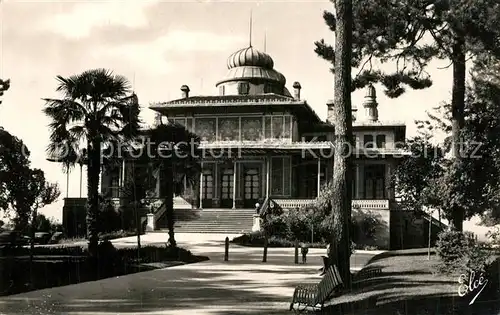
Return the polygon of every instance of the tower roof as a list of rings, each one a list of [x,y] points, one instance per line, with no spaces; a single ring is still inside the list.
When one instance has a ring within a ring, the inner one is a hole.
[[[286,84],[286,79],[284,75],[274,69],[274,61],[268,54],[260,51],[251,46],[237,51],[230,55],[227,61],[228,72],[224,78],[215,85],[217,86],[225,82],[238,81],[271,81],[283,86]]]

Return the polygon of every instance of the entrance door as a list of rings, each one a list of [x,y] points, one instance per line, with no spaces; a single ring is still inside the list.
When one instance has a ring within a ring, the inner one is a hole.
[[[232,168],[224,168],[221,172],[221,195],[220,206],[223,208],[232,208],[233,204],[234,177],[234,172]]]
[[[245,208],[254,208],[256,203],[259,201],[260,195],[260,187],[259,168],[249,168],[245,169],[244,176],[244,204]]]
[[[202,207],[205,208],[211,208],[214,195],[213,187],[214,185],[214,180],[213,175],[211,170],[204,170],[203,173],[202,194]]]

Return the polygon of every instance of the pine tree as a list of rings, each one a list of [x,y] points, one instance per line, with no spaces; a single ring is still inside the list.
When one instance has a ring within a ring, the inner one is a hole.
[[[495,0],[353,0],[353,50],[351,66],[357,69],[357,74],[353,77],[352,90],[360,89],[370,83],[381,83],[385,88],[386,95],[392,98],[402,95],[407,87],[418,90],[432,86],[431,77],[426,71],[432,59],[448,60],[453,70],[451,109],[452,143],[452,155],[458,171],[461,158],[460,143],[461,130],[464,125],[464,115],[466,71],[466,60],[485,53],[500,55],[500,33],[497,26],[500,21],[500,3]],[[335,61],[335,49],[323,40],[316,42],[316,53],[329,62]],[[452,226],[457,230],[463,230],[464,210],[460,205],[455,205],[452,210],[453,214]],[[337,30],[338,19],[331,12],[324,12],[324,18],[331,31]],[[381,66],[389,64],[393,70],[382,70]]]

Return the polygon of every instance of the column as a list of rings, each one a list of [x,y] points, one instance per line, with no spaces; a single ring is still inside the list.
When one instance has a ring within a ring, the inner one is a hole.
[[[356,199],[363,199],[363,195],[364,179],[362,175],[363,167],[363,165],[359,163],[357,163],[356,166],[356,179],[357,183],[356,192]]]
[[[237,166],[237,162],[238,161],[234,160],[233,167],[233,204],[232,209],[236,209],[236,188]]]
[[[214,207],[218,207],[220,206],[220,202],[219,183],[219,176],[218,161],[216,160],[214,164],[214,175],[213,173],[214,182],[213,184],[214,188],[213,193]]]
[[[389,199],[393,199],[393,192],[394,190],[391,184],[392,178],[392,165],[391,161],[387,161],[386,165],[385,163],[386,173],[386,185],[385,183],[386,189],[386,198]]]
[[[269,196],[270,190],[270,156],[267,156],[266,159],[266,200]]]
[[[200,198],[199,205],[199,209],[203,209],[202,205],[203,199],[203,162],[201,162],[200,182],[199,187],[200,194],[199,197]]]
[[[317,197],[319,197],[321,184],[321,161],[319,157],[317,160]]]
[[[119,180],[119,187],[121,188],[120,190],[119,197],[121,198],[123,197],[123,193],[122,189],[124,188],[125,184],[125,159],[123,159],[122,162],[121,168],[119,169],[120,173]]]

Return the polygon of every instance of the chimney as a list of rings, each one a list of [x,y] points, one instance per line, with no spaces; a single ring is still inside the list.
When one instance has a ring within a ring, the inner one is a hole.
[[[300,83],[296,81],[296,82],[293,83],[294,95],[295,100],[300,100],[300,95],[301,87]]]
[[[181,88],[182,94],[182,98],[188,98],[189,96],[190,89],[189,88],[187,85],[182,85]]]
[[[334,116],[334,104],[333,100],[328,100],[327,103],[327,123],[333,124]]]
[[[378,104],[376,100],[376,91],[373,85],[369,84],[365,95],[365,99],[363,103],[363,107],[365,108],[366,116],[368,120],[373,122],[378,121],[378,110],[377,108]]]

